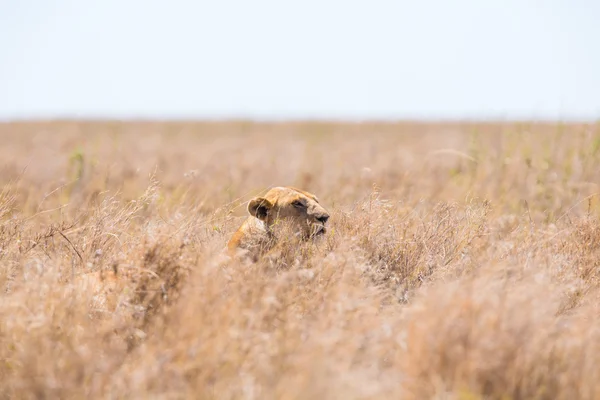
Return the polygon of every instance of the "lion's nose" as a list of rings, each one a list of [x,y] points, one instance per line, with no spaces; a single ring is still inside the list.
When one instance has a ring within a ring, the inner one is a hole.
[[[323,223],[324,224],[328,221],[329,217],[329,215],[327,214],[322,214],[316,218],[318,221]]]

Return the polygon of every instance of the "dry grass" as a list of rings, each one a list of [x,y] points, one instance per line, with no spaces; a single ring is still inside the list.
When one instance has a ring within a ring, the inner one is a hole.
[[[57,398],[382,399],[593,399],[600,398],[600,290],[600,125],[505,124],[145,123],[52,123],[1,124],[0,258],[0,398]],[[244,218],[246,201],[271,185],[293,185],[316,193],[332,215],[327,236],[322,242],[283,246],[279,255],[253,265],[240,265],[220,255],[225,243]]]

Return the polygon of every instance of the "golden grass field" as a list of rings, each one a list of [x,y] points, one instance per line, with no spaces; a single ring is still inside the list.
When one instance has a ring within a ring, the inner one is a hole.
[[[600,393],[600,124],[466,123],[372,123],[128,122],[26,122],[0,124],[0,181],[0,398],[226,399],[599,399]],[[250,265],[228,260],[221,253],[228,239],[246,217],[246,202],[271,186],[292,185],[316,194],[332,215],[324,240],[288,246],[277,256]]]

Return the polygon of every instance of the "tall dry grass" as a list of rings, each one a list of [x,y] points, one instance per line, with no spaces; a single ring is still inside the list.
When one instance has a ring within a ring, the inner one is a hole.
[[[171,123],[49,122],[0,124],[0,179],[3,183],[0,199],[0,398],[130,398],[307,399],[312,398],[501,399],[600,399],[600,325],[598,318],[600,263],[600,163],[600,125],[514,124]],[[289,244],[276,256],[248,266],[224,258],[220,251],[245,216],[245,202],[271,185],[294,185],[315,193],[332,214],[328,235],[320,243]]]

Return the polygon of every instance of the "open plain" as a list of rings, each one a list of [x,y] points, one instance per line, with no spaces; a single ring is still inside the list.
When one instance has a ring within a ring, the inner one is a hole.
[[[133,122],[51,122],[0,123],[0,398],[326,399],[600,399],[600,124],[517,123]],[[327,232],[318,242],[283,243],[278,254],[250,264],[231,260],[222,253],[229,239],[247,215],[246,203],[272,186],[292,185],[315,194],[330,213]]]

